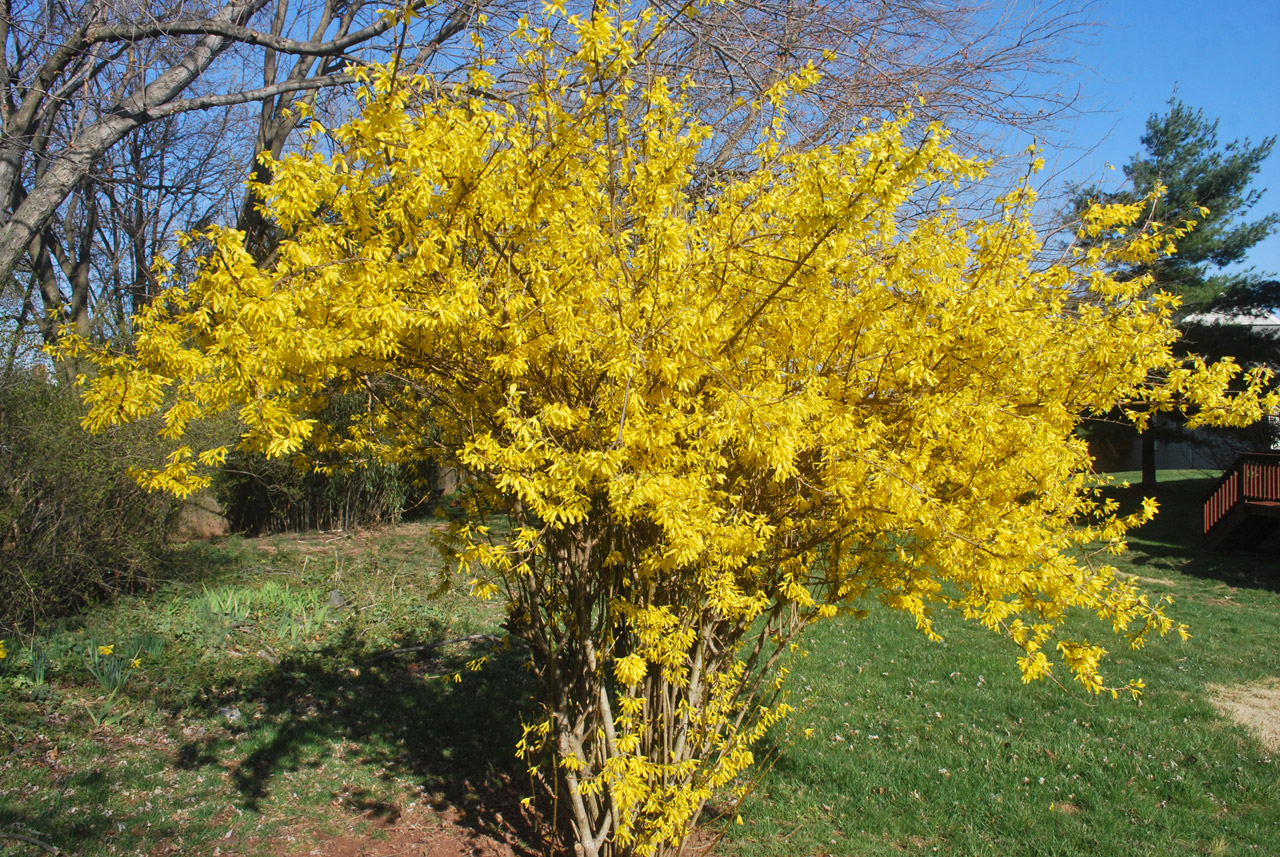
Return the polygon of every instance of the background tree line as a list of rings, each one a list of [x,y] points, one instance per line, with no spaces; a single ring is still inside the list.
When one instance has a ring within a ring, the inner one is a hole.
[[[363,0],[234,0],[219,4],[180,0],[172,5],[8,0],[0,13],[6,61],[0,72],[0,210],[0,275],[10,330],[52,342],[61,323],[109,336],[126,331],[128,314],[145,304],[154,288],[150,265],[156,257],[187,264],[172,240],[176,231],[234,222],[263,254],[270,252],[270,227],[257,216],[258,201],[243,182],[267,180],[256,153],[279,154],[289,146],[302,115],[289,107],[300,99],[322,115],[350,110],[351,66],[394,58],[447,81],[474,54],[467,33],[494,39],[511,30],[530,4],[515,0],[409,1],[397,8]],[[678,19],[679,32],[649,62],[649,73],[697,81],[699,115],[719,132],[703,159],[707,176],[734,169],[767,115],[757,99],[787,71],[812,62],[825,76],[792,118],[794,143],[813,146],[842,138],[862,115],[877,115],[918,97],[925,101],[922,118],[944,120],[973,146],[992,145],[1007,128],[1044,132],[1073,104],[1072,94],[1031,87],[1027,72],[1064,70],[1071,39],[1085,31],[1088,19],[1066,3],[1050,3],[1020,15],[1011,3],[920,0],[747,0],[708,7]],[[518,97],[524,82],[511,64],[498,55],[498,97]],[[672,17],[685,4],[662,0],[655,9]]]

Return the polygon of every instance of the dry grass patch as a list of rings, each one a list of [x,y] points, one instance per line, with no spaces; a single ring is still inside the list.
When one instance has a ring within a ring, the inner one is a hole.
[[[1280,751],[1280,678],[1273,678],[1260,683],[1232,686],[1210,686],[1212,702],[1217,709],[1237,723],[1244,726],[1256,735],[1267,748],[1274,751]]]

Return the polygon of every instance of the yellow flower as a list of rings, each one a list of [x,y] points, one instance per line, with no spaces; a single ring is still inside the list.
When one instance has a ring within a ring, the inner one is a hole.
[[[631,686],[644,679],[647,669],[647,664],[645,658],[635,653],[619,659],[615,663],[615,671],[618,681],[625,686]]]
[[[6,658],[8,654],[7,650],[3,641],[0,641],[0,659]]]
[[[109,656],[113,653],[114,645],[102,645],[97,647],[97,651],[100,656]]]
[[[140,657],[136,657],[130,661],[130,666],[134,668],[139,667],[141,662]]]

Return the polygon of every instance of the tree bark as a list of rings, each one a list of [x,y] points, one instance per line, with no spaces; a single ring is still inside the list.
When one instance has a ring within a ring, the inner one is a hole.
[[[1140,435],[1141,447],[1142,489],[1154,489],[1157,482],[1157,473],[1155,456],[1156,446],[1156,439],[1153,425],[1148,427]]]
[[[209,35],[198,40],[180,61],[86,129],[61,156],[54,161],[0,229],[0,282],[8,279],[35,237],[42,231],[75,185],[104,153],[137,127],[154,118],[152,110],[173,100],[197,79],[231,42],[227,36]],[[268,0],[232,0],[212,18],[215,23],[242,25]]]

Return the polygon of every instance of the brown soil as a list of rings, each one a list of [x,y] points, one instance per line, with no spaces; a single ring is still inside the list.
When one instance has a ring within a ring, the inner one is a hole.
[[[1224,714],[1253,732],[1268,749],[1280,752],[1280,679],[1272,679],[1258,684],[1227,687],[1221,686],[1211,687],[1213,705]]]
[[[272,851],[292,857],[533,857],[536,853],[523,846],[508,831],[478,827],[473,820],[452,809],[438,811],[424,807],[412,807],[384,816],[372,831],[352,832],[299,845],[286,842]],[[310,840],[303,829],[296,829],[296,840]]]
[[[267,849],[268,853],[282,854],[286,857],[546,857],[559,852],[553,847],[549,850],[537,850],[522,842],[499,813],[482,820],[452,808],[436,811],[429,807],[414,807],[379,815],[374,830],[349,833],[317,840],[307,835],[305,824],[293,828],[292,833],[277,838],[277,847]],[[704,828],[696,831],[685,845],[686,857],[715,857],[720,837]],[[529,829],[522,822],[522,834],[529,835]]]

